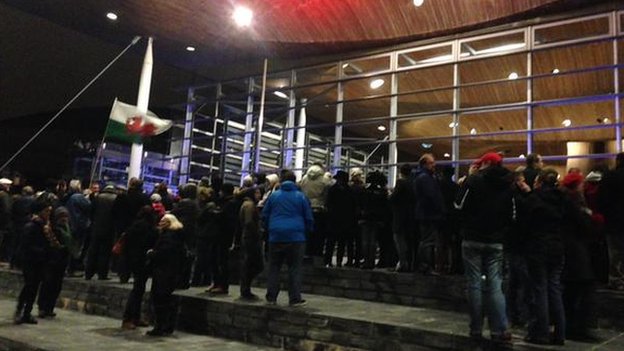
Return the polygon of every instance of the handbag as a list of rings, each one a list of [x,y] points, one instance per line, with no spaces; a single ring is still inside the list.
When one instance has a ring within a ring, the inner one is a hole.
[[[120,237],[115,243],[112,248],[112,254],[118,256],[122,255],[123,254],[126,242],[126,235],[127,234],[123,233]]]

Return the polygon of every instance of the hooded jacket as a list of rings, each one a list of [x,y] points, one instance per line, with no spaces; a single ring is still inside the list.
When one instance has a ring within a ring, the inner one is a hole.
[[[299,190],[294,182],[290,181],[286,181],[281,184],[280,189],[274,192],[266,202],[262,212],[263,221],[269,232],[269,243],[282,242],[306,242],[306,233],[312,232],[314,223],[311,206],[305,195]]]
[[[514,218],[514,201],[512,196],[510,171],[500,166],[491,166],[467,178],[459,192],[454,204],[456,209],[460,210],[463,224],[462,229],[465,240],[487,243],[503,243],[504,236]]]
[[[311,207],[315,210],[321,210],[325,208],[327,192],[330,184],[326,178],[323,170],[320,166],[314,165],[308,169],[306,174],[300,183],[301,189],[310,201]]]

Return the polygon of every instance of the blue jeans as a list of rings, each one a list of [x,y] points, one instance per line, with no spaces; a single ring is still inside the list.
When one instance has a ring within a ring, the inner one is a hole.
[[[552,323],[554,326],[554,338],[557,340],[564,340],[566,327],[565,324],[565,314],[562,297],[561,276],[564,265],[564,256],[558,256],[535,257],[529,256],[528,261],[528,269],[531,279],[531,284],[533,289],[534,301],[531,311],[531,317],[528,328],[528,335],[533,338],[537,339],[548,340],[550,336],[549,330]]]
[[[269,267],[266,297],[267,301],[276,301],[279,291],[280,283],[279,278],[281,267],[285,261],[288,267],[289,285],[289,301],[291,304],[301,301],[301,270],[305,249],[305,242],[286,242],[282,243],[269,243]]]
[[[480,335],[483,327],[483,298],[485,301],[490,330],[492,335],[500,335],[506,332],[508,323],[506,313],[506,304],[502,289],[503,253],[503,244],[484,243],[464,240],[462,244],[462,252],[467,282],[467,289],[471,321],[470,326],[470,333]]]

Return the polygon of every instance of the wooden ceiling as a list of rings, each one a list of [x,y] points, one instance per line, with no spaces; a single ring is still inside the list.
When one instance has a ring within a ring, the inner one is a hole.
[[[186,0],[182,1],[160,0],[74,0],[52,1],[28,0],[4,0],[5,3],[63,25],[119,44],[126,43],[133,35],[155,36],[158,44],[157,54],[190,68],[196,68],[207,63],[221,63],[261,57],[300,58],[310,55],[336,53],[400,43],[444,35],[592,4],[602,0],[426,0],[421,7],[414,6],[411,0],[243,0],[236,1],[214,0]],[[231,18],[235,5],[244,5],[255,11],[252,27],[244,29],[236,27]],[[116,22],[109,21],[104,15],[111,10],[120,17]],[[195,46],[197,50],[192,56],[184,51],[187,45]]]

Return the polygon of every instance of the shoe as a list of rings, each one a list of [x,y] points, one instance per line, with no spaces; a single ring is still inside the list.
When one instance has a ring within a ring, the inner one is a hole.
[[[306,305],[307,305],[307,301],[302,299],[302,300],[297,301],[293,302],[290,302],[289,305],[291,307],[302,307]]]
[[[40,318],[52,318],[56,317],[56,313],[49,311],[39,311],[38,316]]]
[[[240,298],[239,298],[240,300],[249,301],[258,301],[260,298],[256,295],[252,293],[247,293],[249,294],[241,294]]]
[[[512,334],[509,332],[504,332],[500,334],[491,334],[491,336],[490,337],[493,342],[502,343],[507,343],[511,342],[512,338]]]
[[[137,328],[137,326],[131,321],[123,321],[122,324],[121,328],[124,330],[133,330]]]
[[[13,320],[15,324],[21,324],[22,314],[20,310],[19,310],[14,313],[14,317]]]
[[[166,332],[160,329],[157,329],[155,328],[151,330],[146,332],[145,335],[150,336],[163,336],[167,335]]]
[[[132,323],[137,327],[148,327],[149,325],[149,323],[147,321],[143,320],[136,320]]]
[[[228,294],[228,290],[218,286],[208,291],[212,294],[217,295],[226,295]]]
[[[31,315],[26,315],[22,316],[18,324],[38,324],[38,321]]]

